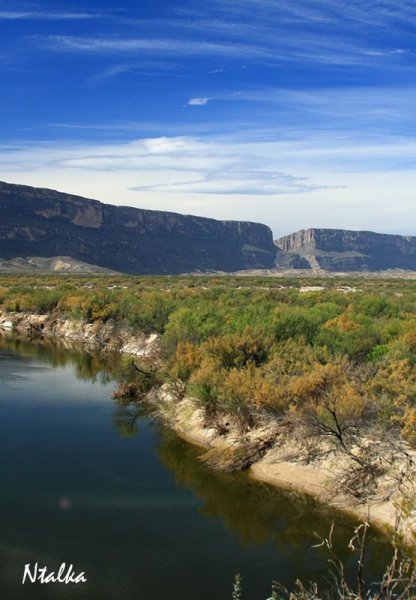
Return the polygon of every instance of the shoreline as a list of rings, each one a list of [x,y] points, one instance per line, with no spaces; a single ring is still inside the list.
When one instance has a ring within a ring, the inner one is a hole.
[[[102,351],[135,356],[146,356],[158,351],[158,334],[132,333],[127,327],[123,327],[116,323],[108,321],[99,325],[65,318],[59,319],[48,314],[42,315],[27,313],[4,313],[0,312],[0,331],[10,332],[16,331],[20,334],[28,337],[53,339],[60,340],[64,339],[70,342],[80,343],[90,348],[98,348]]]
[[[348,459],[338,450],[334,450],[331,457],[307,463],[302,454],[301,445],[294,445],[287,437],[271,447],[246,470],[251,479],[312,497],[323,504],[368,522],[386,533],[395,531],[398,512],[396,506],[405,498],[397,489],[396,475],[404,468],[399,456],[393,469],[378,479],[378,489],[372,496],[362,501],[342,492],[337,482],[348,465]],[[240,447],[237,432],[231,432],[228,436],[220,435],[212,428],[205,428],[201,411],[193,406],[192,398],[185,398],[174,408],[167,394],[162,393],[162,404],[158,406],[162,418],[169,427],[184,440],[204,450],[201,458],[211,466],[219,458],[220,462],[229,455],[231,449],[238,450]],[[416,516],[413,511],[409,518],[403,518],[397,533],[405,544],[414,550],[416,546]],[[274,433],[265,427],[250,431],[248,442],[255,442]],[[411,460],[416,461],[416,451],[406,447],[405,452],[410,455]],[[274,434],[283,439],[283,434],[276,428]]]
[[[377,491],[367,499],[361,501],[343,492],[337,482],[348,467],[347,457],[338,450],[332,450],[329,458],[312,460],[305,448],[305,444],[297,440],[276,422],[265,422],[243,436],[234,425],[227,434],[220,435],[217,430],[206,426],[202,412],[189,397],[176,401],[163,386],[152,403],[167,426],[188,442],[205,450],[202,460],[206,461],[210,466],[224,470],[245,470],[252,479],[311,496],[323,504],[353,515],[357,518],[372,523],[383,530],[394,530],[397,518],[397,505],[405,498],[398,492],[397,482],[405,466],[403,459],[406,454],[416,465],[416,452],[401,442],[400,447],[405,454],[399,456],[393,467],[377,479]],[[133,356],[148,356],[158,352],[158,335],[135,334],[112,323],[105,323],[100,326],[66,319],[57,319],[49,315],[35,315],[19,313],[0,313],[0,329],[8,333],[15,328],[21,335],[81,342],[86,346]],[[407,545],[416,547],[416,516],[413,509],[410,517],[401,521],[400,534]],[[237,450],[247,454],[242,460],[240,468],[230,469]],[[383,451],[381,442],[377,440],[368,440],[369,447],[375,444]],[[414,471],[410,483],[416,484]],[[245,466],[245,458],[249,463],[249,467]]]

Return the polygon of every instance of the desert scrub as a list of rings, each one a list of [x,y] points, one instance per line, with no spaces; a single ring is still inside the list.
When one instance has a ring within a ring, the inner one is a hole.
[[[299,424],[315,421],[317,434],[334,436],[341,446],[349,435],[364,428],[403,438],[416,448],[415,429],[416,400],[414,375],[416,363],[416,282],[409,280],[299,278],[295,279],[256,277],[148,277],[108,276],[0,276],[0,309],[4,312],[44,313],[55,319],[76,319],[99,326],[108,321],[117,328],[159,336],[163,373],[158,373],[158,381],[179,382],[183,392],[194,395],[196,403],[206,412],[207,422],[218,414],[228,413],[238,419],[242,430],[252,427],[258,416],[266,414],[271,418],[296,414]],[[316,292],[300,289],[308,285],[321,286]]]

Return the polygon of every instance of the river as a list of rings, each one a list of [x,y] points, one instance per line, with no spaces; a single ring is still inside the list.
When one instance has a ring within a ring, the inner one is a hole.
[[[102,358],[52,345],[0,337],[0,531],[0,599],[5,600],[33,599],[144,600],[230,600],[234,574],[241,573],[245,600],[265,600],[270,595],[272,579],[290,587],[297,578],[316,581],[325,589],[329,589],[329,568],[325,551],[311,547],[318,541],[313,532],[326,536],[333,521],[335,525],[334,549],[352,570],[357,560],[346,547],[356,521],[323,507],[313,500],[252,481],[245,473],[231,474],[212,472],[198,460],[198,451],[135,406],[120,407],[110,396],[116,385],[117,358]],[[25,564],[56,572],[63,562],[77,574],[84,573],[86,583],[31,583],[28,577],[22,585]],[[367,571],[370,580],[379,578],[390,549],[381,535],[373,531],[368,550]]]

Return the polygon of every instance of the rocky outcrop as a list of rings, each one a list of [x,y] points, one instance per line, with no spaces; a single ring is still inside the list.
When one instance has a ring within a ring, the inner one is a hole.
[[[309,229],[299,231],[288,236],[278,239],[275,243],[278,248],[276,263],[278,267],[287,268],[286,264],[303,264],[303,267],[295,266],[291,268],[303,268],[307,265],[313,270],[338,271],[376,271],[392,269],[416,270],[416,237],[374,233],[375,232],[326,229]]]
[[[61,318],[51,314],[13,313],[0,312],[0,335],[4,332],[12,331],[30,338],[63,340],[75,344],[81,344],[88,348],[95,350],[139,356],[146,356],[157,355],[159,351],[159,336],[155,334],[134,333],[126,326],[122,326],[114,321],[89,323],[84,321],[71,319]]]
[[[170,274],[200,271],[234,271],[244,269],[272,267],[276,253],[271,231],[267,226],[250,222],[224,221],[172,213],[109,205],[100,202],[51,190],[11,184],[0,182],[0,258],[8,260],[18,257],[49,257],[65,256],[81,262],[131,274]]]
[[[332,229],[312,229],[302,230],[273,242],[271,230],[265,225],[248,222],[224,221],[173,213],[109,205],[100,202],[51,190],[0,182],[0,270],[79,272],[89,273],[113,271],[132,274],[176,274],[183,273],[272,269],[289,270],[296,269],[335,272],[369,272],[397,269],[416,271],[416,237]]]

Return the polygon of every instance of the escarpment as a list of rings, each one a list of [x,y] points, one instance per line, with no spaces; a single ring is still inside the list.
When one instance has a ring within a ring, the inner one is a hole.
[[[326,271],[377,271],[391,269],[416,270],[416,237],[376,233],[368,231],[357,231],[330,229],[308,229],[296,232],[275,241],[278,251],[276,260],[277,266],[289,266],[296,268],[320,269]]]
[[[270,228],[264,225],[249,222],[225,221],[166,212],[111,205],[88,199],[51,190],[4,183],[0,183],[0,257],[8,260],[17,257],[52,257],[63,256],[94,265],[130,274],[174,274],[187,272],[232,271],[255,268],[272,268],[276,252]]]

